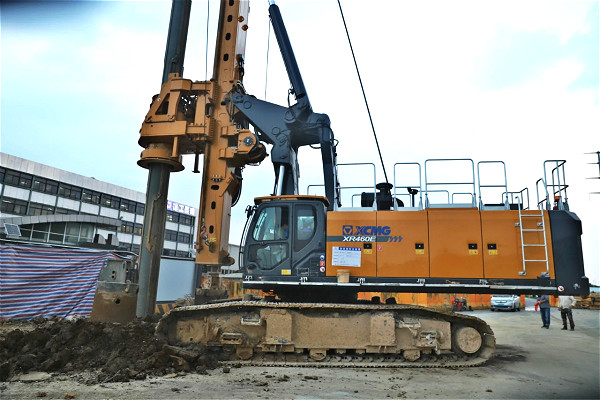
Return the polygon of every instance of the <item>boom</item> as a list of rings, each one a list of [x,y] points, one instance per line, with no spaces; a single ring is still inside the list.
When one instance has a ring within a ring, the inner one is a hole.
[[[320,145],[323,164],[323,173],[326,193],[331,209],[340,202],[337,175],[335,141],[329,118],[326,114],[318,114],[313,111],[278,6],[271,3],[269,10],[271,20],[291,85],[291,93],[295,96],[296,104],[286,107],[260,100],[244,92],[243,88],[239,87],[228,100],[235,106],[234,118],[239,124],[250,123],[258,131],[260,140],[272,145],[271,158],[275,169],[276,181],[274,195],[299,195],[298,186],[299,171],[298,162],[298,147],[308,145]]]

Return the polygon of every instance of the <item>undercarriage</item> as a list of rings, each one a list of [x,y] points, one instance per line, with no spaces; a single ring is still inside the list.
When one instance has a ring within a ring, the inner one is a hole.
[[[491,328],[481,319],[451,312],[437,311],[413,305],[377,304],[282,303],[258,301],[231,301],[221,303],[182,307],[171,310],[159,323],[156,331],[166,336],[171,343],[196,343],[222,351],[230,362],[249,365],[282,366],[351,367],[460,367],[481,365],[494,354],[495,339]]]

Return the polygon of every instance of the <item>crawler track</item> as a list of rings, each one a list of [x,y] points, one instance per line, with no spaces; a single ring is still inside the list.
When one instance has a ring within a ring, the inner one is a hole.
[[[222,303],[176,308],[164,316],[157,326],[157,332],[166,335],[170,342],[195,342],[229,352],[233,356],[224,364],[253,366],[347,368],[451,368],[480,366],[492,357],[495,349],[495,339],[491,329],[481,318],[409,305],[294,303],[273,303],[257,301],[234,301]],[[455,344],[465,327],[476,340],[476,348],[470,345],[471,336],[467,337],[466,345]]]
[[[229,361],[222,361],[222,365],[237,366],[289,367],[326,368],[451,368],[474,367],[482,365],[488,360],[482,357],[462,357],[449,354],[448,355],[432,356],[422,356],[422,358],[416,361],[408,361],[400,357],[395,357],[369,356],[365,357],[357,356],[329,356],[322,361],[317,362],[313,360],[307,355],[302,355],[302,357],[287,356],[272,357],[268,355],[255,356],[252,360],[245,361],[241,360]]]

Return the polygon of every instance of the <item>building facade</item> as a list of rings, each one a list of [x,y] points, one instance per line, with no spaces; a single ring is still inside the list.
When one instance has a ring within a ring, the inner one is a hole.
[[[33,242],[86,247],[105,242],[121,250],[139,254],[146,194],[105,182],[0,152],[0,228],[4,228],[5,223],[18,225],[21,236],[15,239]],[[196,208],[170,201],[169,200],[163,250],[163,256],[190,259],[194,257],[193,247],[196,223]]]

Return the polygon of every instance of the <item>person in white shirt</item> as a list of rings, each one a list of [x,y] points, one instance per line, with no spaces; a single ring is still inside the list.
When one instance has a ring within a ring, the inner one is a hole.
[[[559,296],[558,307],[561,313],[561,317],[563,322],[563,326],[562,330],[567,330],[567,317],[570,324],[570,330],[573,331],[575,326],[572,314],[572,309],[576,302],[575,298],[572,296]]]

